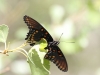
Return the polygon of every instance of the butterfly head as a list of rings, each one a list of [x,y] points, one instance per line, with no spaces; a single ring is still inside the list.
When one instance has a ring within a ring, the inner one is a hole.
[[[49,46],[52,46],[50,45],[55,46],[56,46],[61,42],[57,41],[52,41],[54,42],[49,42]]]

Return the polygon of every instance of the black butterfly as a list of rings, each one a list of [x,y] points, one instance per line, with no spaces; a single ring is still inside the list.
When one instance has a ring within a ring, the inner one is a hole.
[[[37,42],[41,40],[42,38],[46,39],[46,40],[48,44],[46,48],[44,49],[48,49],[48,51],[45,56],[44,58],[47,59],[56,64],[56,67],[57,65],[59,69],[65,72],[69,69],[68,68],[67,62],[62,52],[58,46],[56,46],[60,43],[58,41],[54,41],[53,39],[46,29],[40,24],[35,20],[30,17],[25,15],[24,18],[24,20],[27,25],[29,29],[29,32],[26,34],[28,34],[26,38],[24,39],[27,40],[28,43],[30,43],[30,46],[34,46],[35,42]]]

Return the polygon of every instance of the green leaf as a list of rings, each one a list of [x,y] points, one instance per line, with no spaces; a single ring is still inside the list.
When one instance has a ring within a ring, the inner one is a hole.
[[[31,70],[32,74],[30,75],[49,75],[50,66],[50,62],[48,60],[44,59],[45,52],[41,52],[39,49],[40,45],[36,45],[29,51],[28,56],[29,56],[28,60]]]
[[[42,39],[39,41],[40,45],[39,50],[42,52],[48,52],[44,49],[47,45],[47,41],[44,39]]]
[[[1,26],[0,24],[0,42],[1,42],[5,43],[7,38],[9,29],[7,25],[2,24]]]

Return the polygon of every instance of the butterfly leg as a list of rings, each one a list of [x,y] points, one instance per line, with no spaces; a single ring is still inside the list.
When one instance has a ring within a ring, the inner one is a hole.
[[[34,46],[35,44],[36,43],[31,43],[30,46]]]
[[[48,46],[44,48],[45,50],[48,49]]]

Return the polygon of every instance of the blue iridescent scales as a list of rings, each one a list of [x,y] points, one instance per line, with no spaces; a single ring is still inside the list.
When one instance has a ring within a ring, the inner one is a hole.
[[[46,29],[39,23],[35,20],[30,17],[25,15],[24,18],[24,20],[27,25],[29,29],[29,33],[28,31],[27,35],[28,36],[24,39],[27,40],[27,42],[31,45],[29,46],[34,46],[35,44],[35,42],[37,42],[41,40],[41,38],[44,38],[47,42],[48,44],[46,48],[43,48],[47,50],[48,48],[48,51],[44,57],[44,58],[49,60],[55,64],[56,64],[57,67],[64,72],[67,72],[68,71],[68,67],[66,59],[59,47],[58,48],[59,41],[54,41],[53,39]]]

